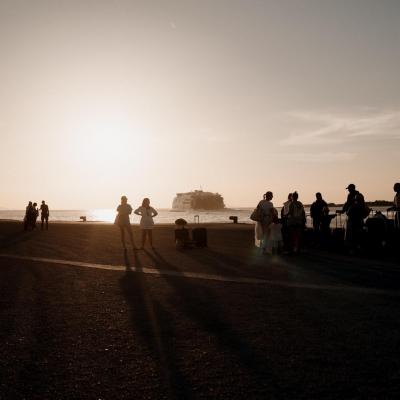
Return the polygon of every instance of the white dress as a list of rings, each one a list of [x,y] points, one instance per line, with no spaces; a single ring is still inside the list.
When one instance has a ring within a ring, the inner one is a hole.
[[[154,217],[158,214],[156,210],[152,207],[147,208],[142,206],[141,206],[135,210],[134,213],[141,216],[140,225],[141,229],[153,229],[154,224],[153,217]]]
[[[274,207],[272,202],[268,200],[261,200],[258,205],[263,211],[265,217],[262,222],[257,222],[255,226],[255,246],[266,250],[270,235],[270,225],[272,221],[272,210]]]

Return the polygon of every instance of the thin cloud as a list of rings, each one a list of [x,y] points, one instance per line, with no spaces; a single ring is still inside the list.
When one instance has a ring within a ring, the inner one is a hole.
[[[300,128],[303,132],[293,134],[281,141],[280,144],[285,145],[309,145],[332,144],[338,144],[354,140],[359,137],[400,138],[400,111],[388,111],[386,112],[352,115],[347,115],[333,114],[314,112],[295,112],[289,113],[289,117],[295,119],[299,124],[308,125],[312,124],[314,126],[308,129],[304,127]]]
[[[293,161],[301,162],[314,163],[323,163],[342,162],[351,161],[356,158],[357,153],[343,152],[322,152],[320,153],[295,153],[289,156],[288,158]]]

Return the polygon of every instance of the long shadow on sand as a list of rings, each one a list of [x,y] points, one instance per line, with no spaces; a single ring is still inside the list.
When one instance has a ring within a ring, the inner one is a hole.
[[[226,273],[232,276],[239,276],[243,275],[243,271],[245,267],[244,263],[234,258],[221,253],[215,251],[209,248],[204,248],[202,249],[195,249],[187,251],[185,255],[202,264],[204,264],[214,271],[220,273]]]
[[[328,253],[322,253],[320,254],[311,252],[295,258],[286,258],[286,263],[289,268],[298,268],[305,272],[314,274],[341,282],[350,285],[384,289],[396,289],[400,287],[400,269],[395,266],[391,266],[378,261],[372,264],[367,260],[355,258],[340,256]]]
[[[9,248],[18,244],[22,242],[26,241],[30,239],[32,235],[32,232],[22,231],[24,230],[19,230],[8,234],[4,237],[1,238],[0,245],[0,249],[3,250]]]
[[[165,281],[174,289],[176,298],[175,303],[177,307],[181,308],[188,318],[195,321],[211,337],[215,338],[217,344],[221,352],[227,352],[232,356],[239,360],[240,364],[251,374],[256,381],[259,389],[266,394],[270,394],[274,398],[280,398],[282,391],[277,382],[277,378],[275,377],[269,364],[268,357],[265,353],[257,350],[249,343],[244,340],[239,333],[235,332],[234,327],[224,319],[224,311],[219,305],[218,297],[213,290],[208,287],[204,282],[199,284],[193,279],[183,279],[174,277],[167,275],[162,275]],[[179,272],[179,269],[167,261],[158,251],[154,250],[153,253],[146,252],[153,261],[156,268]],[[200,301],[206,299],[206,302]]]
[[[152,296],[151,291],[146,279],[146,275],[142,271],[142,266],[136,251],[134,254],[134,271],[128,257],[126,251],[124,255],[126,266],[126,271],[120,282],[120,286],[126,299],[128,306],[129,304],[133,328],[140,336],[142,342],[150,352],[152,357],[158,365],[161,382],[166,389],[168,398],[189,398],[193,397],[191,387],[181,372],[179,367],[173,342],[176,335],[172,323],[172,319],[163,305]]]
[[[221,252],[216,251],[215,249],[207,248],[200,249],[196,249],[188,251],[184,254],[201,264],[205,265],[213,271],[220,274],[226,274],[230,276],[243,276],[243,274],[262,279],[265,278],[265,274],[260,274],[260,269],[255,269],[250,267],[265,267],[266,261],[265,257],[259,254],[258,250],[256,249],[249,248],[244,259],[239,259]]]

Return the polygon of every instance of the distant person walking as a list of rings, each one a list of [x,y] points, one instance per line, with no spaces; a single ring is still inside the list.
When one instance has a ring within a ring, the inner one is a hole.
[[[27,215],[28,223],[29,228],[32,230],[36,229],[36,223],[39,212],[37,208],[37,204],[35,201],[29,209],[29,211]]]
[[[127,197],[122,195],[121,200],[121,204],[117,208],[118,213],[114,223],[120,228],[121,239],[124,250],[126,250],[125,235],[125,231],[127,231],[129,236],[132,248],[136,249],[134,241],[133,234],[130,222],[130,214],[132,213],[132,209],[131,205],[127,203]]]
[[[256,246],[261,248],[263,254],[270,254],[272,253],[270,240],[271,232],[270,226],[272,222],[273,216],[273,211],[274,207],[272,202],[273,194],[271,191],[267,191],[263,196],[263,200],[260,201],[257,206],[261,213],[261,218],[256,224]]]
[[[134,212],[137,215],[141,216],[140,225],[142,232],[142,245],[140,249],[144,248],[146,241],[146,236],[148,239],[151,247],[154,248],[153,243],[153,238],[152,231],[154,226],[154,222],[153,218],[159,214],[154,208],[150,206],[150,198],[144,198],[141,206],[137,208]]]
[[[395,211],[395,228],[400,231],[400,183],[395,183],[393,189],[396,193],[394,199],[393,206],[387,209],[387,211]]]
[[[301,248],[302,236],[306,223],[306,217],[304,207],[302,203],[298,199],[299,196],[297,192],[293,192],[292,201],[289,206],[289,212],[287,218],[287,224],[290,237],[289,253],[299,254]]]
[[[364,224],[364,218],[366,218],[366,207],[364,197],[360,192],[356,190],[356,186],[353,184],[349,184],[347,188],[348,192],[347,199],[341,211],[342,213],[346,213],[348,218],[347,217],[346,234],[345,239],[349,247],[351,252],[360,249],[361,245],[363,228]]]
[[[47,231],[48,229],[49,211],[49,208],[45,201],[43,200],[40,207],[41,217],[41,230],[45,229],[44,228],[44,223]]]
[[[28,205],[26,206],[26,210],[24,218],[24,230],[27,231],[30,227],[30,223],[33,206],[32,201],[29,201]]]

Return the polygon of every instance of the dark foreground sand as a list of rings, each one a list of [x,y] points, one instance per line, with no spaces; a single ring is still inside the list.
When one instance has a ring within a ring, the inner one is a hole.
[[[395,262],[348,258],[321,252],[311,252],[296,258],[259,256],[253,247],[251,226],[242,225],[209,225],[209,248],[177,252],[173,245],[173,227],[158,227],[155,231],[157,250],[123,253],[115,227],[108,225],[84,224],[52,224],[48,232],[21,232],[21,224],[0,221],[0,254],[83,262],[121,266],[121,270],[106,270],[0,257],[0,399],[161,399],[174,398],[225,399],[398,398],[400,391],[400,269]],[[216,275],[220,278],[256,278],[267,282],[258,283],[219,281],[172,275],[183,272]],[[145,273],[140,268],[158,269],[166,273],[159,276]]]

